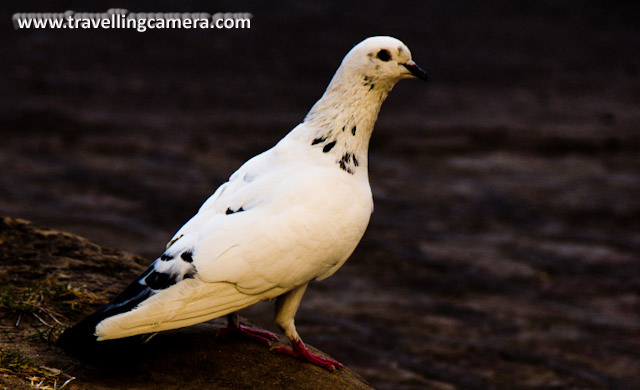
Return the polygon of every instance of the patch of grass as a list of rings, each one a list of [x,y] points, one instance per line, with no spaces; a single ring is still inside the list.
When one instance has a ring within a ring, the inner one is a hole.
[[[49,319],[58,322],[54,316],[64,317],[68,314],[80,311],[89,305],[103,302],[99,297],[82,289],[74,287],[69,284],[63,284],[51,279],[47,279],[25,287],[18,287],[10,285],[0,288],[0,311],[4,311],[13,312],[19,314],[35,314],[37,319],[39,313],[47,315]]]
[[[32,363],[30,359],[24,356],[19,352],[11,352],[0,349],[0,373],[4,374],[10,377],[16,378],[28,382],[34,389],[51,390],[61,390],[70,382],[75,378],[71,377],[60,370],[44,367],[40,367]]]
[[[28,340],[45,342],[45,343],[53,345],[60,335],[67,327],[67,326],[56,323],[52,323],[54,324],[42,327],[33,327],[34,332],[26,338],[30,339]],[[44,328],[44,330],[40,329]]]
[[[15,324],[16,329],[25,317],[31,317],[36,320],[33,326],[35,332],[29,336],[30,340],[44,341],[50,344],[54,343],[58,336],[67,326],[64,322],[70,314],[82,311],[88,306],[105,302],[96,295],[67,284],[63,284],[51,279],[47,279],[28,286],[19,287],[10,285],[0,288],[0,313],[8,314],[12,313],[16,315]]]

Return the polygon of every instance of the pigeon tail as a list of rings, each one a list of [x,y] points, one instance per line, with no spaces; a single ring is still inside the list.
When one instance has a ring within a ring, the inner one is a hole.
[[[95,333],[97,325],[105,319],[121,313],[129,311],[148,298],[152,295],[153,290],[147,286],[139,283],[140,279],[147,275],[152,267],[150,267],[140,277],[130,284],[127,288],[114,298],[110,302],[62,333],[56,342],[56,345],[70,352],[80,352],[93,348],[98,341]]]

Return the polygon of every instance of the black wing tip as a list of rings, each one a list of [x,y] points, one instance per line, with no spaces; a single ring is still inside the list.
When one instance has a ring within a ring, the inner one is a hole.
[[[63,350],[68,354],[88,363],[109,366],[113,365],[116,366],[124,364],[131,359],[135,359],[136,352],[144,340],[141,336],[134,336],[120,339],[99,341],[94,333],[96,325],[84,320],[63,332],[56,341],[55,345]]]
[[[95,333],[97,325],[102,321],[115,315],[126,312],[133,309],[140,303],[149,297],[152,291],[149,287],[139,284],[137,279],[107,304],[83,319],[72,327],[65,330],[56,341],[56,345],[72,353],[95,350],[96,345],[104,345],[106,342],[98,341]]]
[[[96,337],[91,337],[91,335],[82,334],[80,335],[70,329],[68,329],[60,335],[55,344],[56,346],[68,351],[76,351],[86,349],[88,345],[93,345],[98,342]]]
[[[115,297],[107,304],[82,320],[72,327],[65,330],[56,341],[56,345],[74,354],[95,351],[98,346],[101,348],[108,345],[118,344],[118,342],[112,341],[98,341],[95,333],[97,325],[102,321],[108,318],[134,309],[142,302],[151,296],[156,289],[164,289],[176,283],[176,279],[170,275],[154,271],[154,265],[152,264],[134,281],[127,286],[122,292]]]
[[[143,338],[139,335],[119,339],[99,341],[95,334],[96,328],[101,321],[121,312],[121,307],[115,307],[109,304],[85,318],[72,327],[65,330],[56,340],[55,345],[72,355],[90,361],[101,361],[111,359],[112,352],[118,353],[130,346],[137,346],[142,343]]]
[[[97,336],[95,336],[95,329],[99,321],[95,320],[95,312],[94,314],[84,319],[72,327],[67,329],[60,335],[55,344],[59,347],[70,352],[79,352],[93,348],[98,343]]]

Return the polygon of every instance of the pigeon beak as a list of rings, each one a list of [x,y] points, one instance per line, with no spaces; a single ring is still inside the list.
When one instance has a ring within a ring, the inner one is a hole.
[[[408,60],[405,64],[401,64],[406,68],[407,68],[412,75],[419,79],[426,81],[428,81],[428,78],[426,72],[417,65],[413,60]]]

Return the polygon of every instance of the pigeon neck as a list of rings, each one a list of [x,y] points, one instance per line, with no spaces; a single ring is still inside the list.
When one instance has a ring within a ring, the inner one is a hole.
[[[395,83],[390,83],[367,76],[358,75],[339,69],[322,97],[312,108],[305,118],[304,123],[307,130],[305,136],[310,145],[335,156],[338,167],[353,175],[359,169],[367,167],[369,141],[382,104]]]

